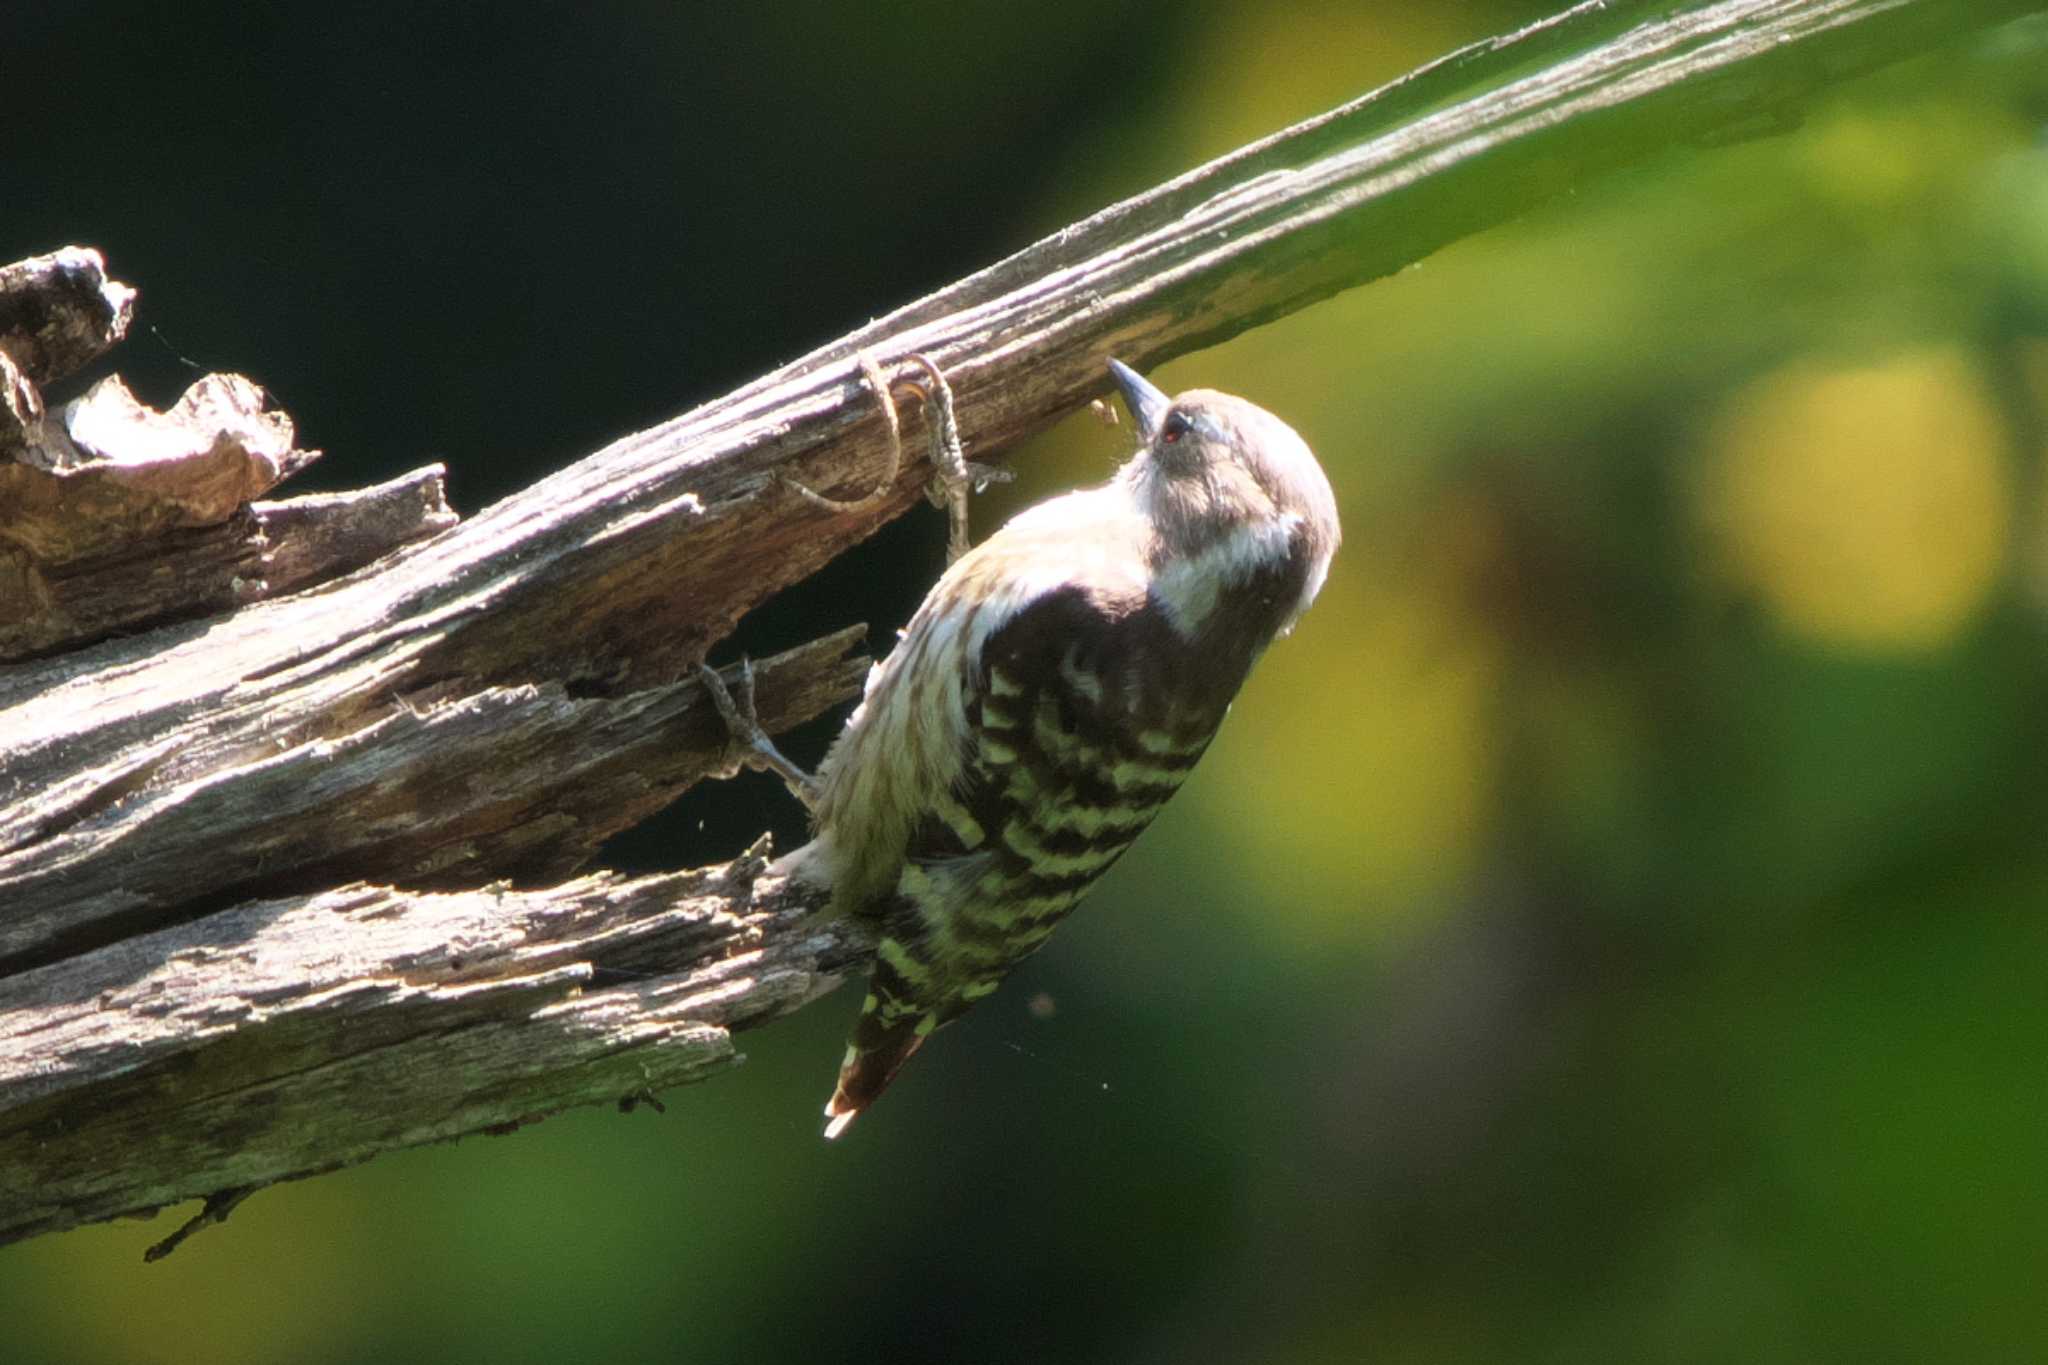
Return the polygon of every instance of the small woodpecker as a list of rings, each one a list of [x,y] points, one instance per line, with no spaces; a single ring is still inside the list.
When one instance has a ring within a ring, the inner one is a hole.
[[[1290,629],[1319,591],[1341,534],[1326,475],[1301,437],[1277,417],[1241,398],[1203,389],[1168,397],[1125,364],[1108,362],[1138,427],[1140,449],[1105,485],[1061,495],[1024,511],[947,568],[867,687],[812,784],[777,754],[772,763],[812,805],[814,839],[776,864],[792,878],[831,891],[832,910],[872,919],[879,937],[876,960],[827,1113],[831,1139],[872,1103],[930,1035],[996,989],[1009,970],[1038,947],[1143,830],[1196,764],[1262,650]],[[712,674],[709,681],[722,713],[765,754],[774,752],[748,717],[738,719]]]

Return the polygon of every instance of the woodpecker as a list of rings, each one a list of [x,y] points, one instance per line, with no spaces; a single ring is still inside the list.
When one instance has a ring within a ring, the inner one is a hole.
[[[775,865],[789,877],[830,892],[831,911],[869,918],[877,930],[877,955],[827,1114],[833,1139],[877,1098],[931,1034],[995,991],[1007,973],[1040,945],[1145,828],[1198,762],[1259,655],[1292,627],[1320,590],[1341,534],[1327,477],[1301,437],[1279,418],[1242,398],[1198,388],[1170,398],[1128,366],[1107,362],[1134,418],[1141,445],[1106,484],[1056,497],[1026,510],[949,565],[868,684],[813,782],[784,760],[708,675],[720,711],[811,804],[814,838]]]

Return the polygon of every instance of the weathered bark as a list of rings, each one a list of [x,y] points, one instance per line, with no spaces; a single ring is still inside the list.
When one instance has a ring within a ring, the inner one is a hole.
[[[0,669],[0,1241],[210,1194],[220,1215],[248,1188],[709,1073],[730,1058],[730,1030],[792,1009],[860,955],[852,930],[805,928],[779,888],[756,887],[753,860],[670,878],[549,884],[585,866],[601,843],[730,760],[689,670],[742,614],[911,506],[930,470],[912,460],[873,508],[835,517],[789,494],[782,475],[843,496],[862,492],[885,462],[884,425],[850,358],[927,352],[951,375],[970,452],[995,450],[1105,388],[1104,355],[1146,364],[1226,336],[1417,260],[1438,246],[1666,147],[1784,126],[1800,99],[1838,80],[2008,17],[2048,8],[2048,0],[1723,0],[1670,14],[1662,4],[1587,4],[1521,33],[1462,51],[1380,91],[1123,202],[700,409],[615,444],[448,530],[421,496],[423,539],[339,580],[350,555],[248,559],[270,600]],[[851,694],[861,667],[838,636],[766,664],[759,703],[770,729],[796,722]],[[603,969],[628,962],[657,979],[610,985]]]
[[[22,448],[29,428],[42,416],[41,403],[32,389],[23,394],[20,383],[44,387],[81,369],[123,338],[132,320],[134,290],[106,280],[99,254],[74,248],[0,267],[0,373],[9,377],[0,423],[0,456],[12,456]]]
[[[733,1064],[732,1030],[788,1011],[830,988],[866,945],[846,924],[805,925],[752,853],[724,867],[631,880],[600,874],[539,891],[493,888],[435,895],[358,884],[304,897],[246,903],[209,917],[204,937],[166,930],[22,974],[9,983],[10,1009],[0,1017],[0,1047],[9,1057],[7,1162],[0,1180],[12,1237],[150,1209],[204,1192],[241,1192],[292,1175],[342,1167],[393,1149],[479,1131],[503,1131],[573,1104],[631,1101]],[[163,1123],[166,1113],[207,1116],[206,1123]],[[85,1095],[75,1085],[81,1072],[97,1078]],[[81,1164],[79,1152],[109,1154]]]

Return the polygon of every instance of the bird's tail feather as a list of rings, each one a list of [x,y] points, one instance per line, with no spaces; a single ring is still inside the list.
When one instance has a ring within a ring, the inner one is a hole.
[[[824,1111],[830,1120],[824,1135],[829,1139],[838,1137],[858,1114],[874,1102],[933,1030],[938,1020],[904,998],[895,974],[885,960],[878,963],[840,1071],[835,1090]]]
[[[883,1092],[903,1065],[924,1041],[925,1035],[916,1032],[914,1023],[900,1026],[897,1035],[870,1052],[850,1048],[848,1057],[841,1070],[835,1090],[824,1111],[830,1120],[823,1135],[829,1139],[838,1137],[851,1122]]]

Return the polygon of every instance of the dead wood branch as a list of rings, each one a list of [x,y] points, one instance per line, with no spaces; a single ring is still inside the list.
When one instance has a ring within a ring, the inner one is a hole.
[[[730,1030],[793,1008],[860,953],[852,940],[805,929],[743,862],[670,878],[569,881],[605,840],[730,761],[689,671],[748,609],[816,569],[915,502],[931,471],[909,460],[888,495],[854,515],[828,514],[788,492],[784,475],[842,497],[866,491],[885,462],[884,424],[852,358],[928,352],[950,375],[969,451],[986,455],[1105,389],[1104,355],[1146,365],[1278,317],[1662,150],[1786,126],[1801,100],[1850,76],[2047,4],[2048,0],[1721,0],[1676,11],[1656,3],[1594,3],[1462,53],[1102,212],[700,409],[618,442],[451,529],[419,482],[408,486],[414,529],[435,532],[341,578],[366,552],[196,550],[194,581],[262,581],[232,613],[74,646],[136,622],[45,561],[30,568],[85,626],[26,646],[47,656],[0,670],[0,1242],[208,1194],[219,1216],[248,1188],[707,1074],[731,1058]],[[851,695],[861,668],[837,636],[764,665],[760,709],[778,729]],[[12,395],[52,368],[9,339],[49,333],[0,316]],[[608,984],[603,966],[628,960],[658,983]],[[194,612],[229,606],[212,586],[182,598]]]

